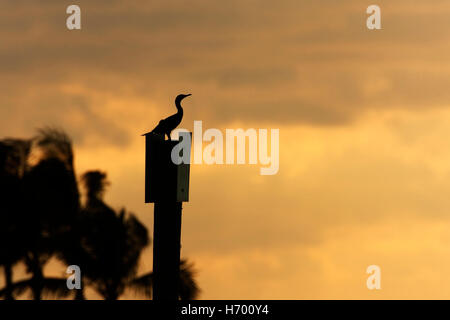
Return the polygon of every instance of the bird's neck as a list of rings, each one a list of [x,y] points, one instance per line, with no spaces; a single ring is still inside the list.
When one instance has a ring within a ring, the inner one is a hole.
[[[181,106],[180,102],[176,102],[176,107],[179,113],[183,113],[183,110]]]

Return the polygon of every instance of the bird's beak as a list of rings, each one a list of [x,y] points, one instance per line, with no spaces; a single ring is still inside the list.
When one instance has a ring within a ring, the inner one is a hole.
[[[193,95],[191,94],[186,94],[186,97]]]

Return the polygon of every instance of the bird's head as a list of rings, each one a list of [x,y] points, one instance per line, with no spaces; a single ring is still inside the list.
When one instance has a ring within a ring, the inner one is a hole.
[[[189,96],[191,96],[191,94],[181,94],[177,96],[175,100],[175,103],[178,104],[185,98]]]

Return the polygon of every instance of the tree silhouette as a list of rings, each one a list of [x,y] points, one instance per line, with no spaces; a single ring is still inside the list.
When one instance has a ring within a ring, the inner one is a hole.
[[[62,257],[65,262],[79,265],[82,271],[82,275],[93,288],[107,300],[115,300],[122,294],[129,283],[135,277],[141,252],[149,243],[148,231],[133,214],[127,214],[124,208],[117,213],[103,201],[103,196],[107,183],[105,173],[98,171],[89,171],[82,176],[82,181],[85,185],[87,196],[86,203],[81,211],[81,215],[78,220],[79,226],[73,234],[71,248],[63,252]]]
[[[127,214],[124,208],[117,213],[103,201],[103,196],[108,184],[105,173],[100,171],[88,171],[81,177],[86,190],[86,202],[79,220],[79,227],[72,238],[73,245],[70,250],[64,250],[63,259],[68,264],[72,262],[80,266],[83,278],[101,295],[108,300],[114,300],[120,297],[126,288],[131,288],[151,299],[152,277],[152,272],[136,278],[139,259],[143,250],[150,242],[147,229],[133,214]],[[181,290],[180,298],[185,299],[192,299],[196,297],[199,291],[198,287],[194,279],[194,273],[191,266],[184,260],[181,265]]]
[[[21,203],[20,199],[21,191],[21,167],[20,146],[25,146],[19,141],[8,140],[0,143],[0,266],[3,266],[5,279],[5,289],[3,295],[6,299],[13,300],[13,277],[12,273],[13,265],[19,261],[23,256],[25,251],[21,229]]]
[[[63,132],[51,129],[43,129],[30,141],[31,147],[30,154],[35,154],[36,165],[26,167],[21,180],[21,191],[16,205],[21,213],[17,215],[21,220],[20,227],[21,243],[25,245],[25,250],[21,252],[21,257],[27,268],[27,272],[31,273],[31,278],[17,282],[11,285],[16,295],[20,294],[30,288],[35,300],[41,299],[43,293],[54,293],[60,296],[70,294],[63,279],[43,277],[43,267],[55,253],[60,241],[65,238],[65,234],[70,230],[71,222],[76,216],[79,211],[79,198],[78,189],[73,168],[73,155],[71,141]]]

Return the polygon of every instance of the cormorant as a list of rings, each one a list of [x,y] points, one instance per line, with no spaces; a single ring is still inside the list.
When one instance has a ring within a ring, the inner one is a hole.
[[[170,134],[180,123],[182,119],[183,115],[183,110],[180,103],[185,98],[192,94],[181,94],[176,97],[175,102],[176,107],[178,111],[174,114],[164,119],[160,120],[159,124],[149,133],[153,133],[163,135],[167,135],[168,139],[171,140]]]

